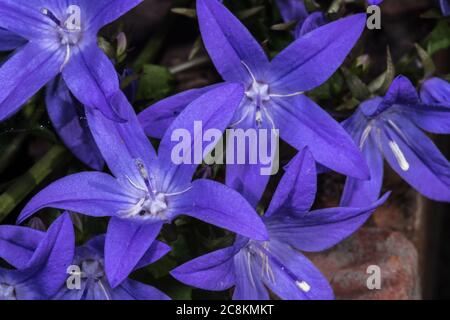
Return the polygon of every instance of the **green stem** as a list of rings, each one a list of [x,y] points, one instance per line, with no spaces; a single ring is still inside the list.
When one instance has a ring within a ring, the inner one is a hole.
[[[46,178],[52,173],[54,169],[70,158],[65,148],[59,145],[55,145],[48,151],[46,155],[37,162],[29,171],[19,178],[11,185],[7,191],[0,196],[0,223],[12,212],[17,205],[21,202]]]
[[[0,174],[4,171],[14,159],[16,154],[20,149],[25,141],[29,133],[25,129],[25,131],[18,134],[8,145],[4,150],[0,156]],[[27,127],[31,128],[41,117],[44,111],[44,108],[37,108],[37,110],[33,107],[34,101],[32,100],[24,109],[23,115],[23,119],[21,123],[21,126]]]

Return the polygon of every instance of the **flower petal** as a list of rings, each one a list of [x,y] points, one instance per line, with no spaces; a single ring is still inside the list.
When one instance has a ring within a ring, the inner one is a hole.
[[[63,62],[63,56],[59,50],[50,46],[46,46],[43,44],[29,43],[19,50],[0,67],[0,81],[2,84],[2,89],[0,92],[0,121],[7,119],[16,113],[22,105],[47,83],[57,75]]]
[[[104,173],[94,172],[86,172],[68,176],[57,181],[51,184],[32,198],[22,211],[18,219],[19,224],[20,223],[41,209],[49,207],[73,211],[92,216],[113,216],[119,211],[129,208],[135,201],[132,196],[125,193],[123,187],[111,176]]]
[[[0,257],[16,268],[21,269],[27,266],[36,249],[45,236],[45,233],[40,231],[25,227],[2,225],[4,226],[0,226]]]
[[[205,290],[216,291],[222,291],[227,289],[234,285],[235,281],[234,270],[234,256],[239,250],[233,246],[227,248],[215,251],[192,260],[182,265],[171,271],[172,276],[179,281],[191,286]]]
[[[118,110],[117,101],[115,101],[115,97],[119,88],[119,79],[112,63],[99,47],[95,41],[94,43],[80,47],[73,47],[69,62],[65,66],[62,73],[65,81],[70,90],[80,102],[88,108],[100,110],[105,116],[114,121],[125,122]]]
[[[341,207],[363,207],[375,202],[379,198],[382,186],[384,170],[384,163],[382,155],[374,139],[370,137],[368,137],[363,147],[362,151],[369,167],[371,178],[368,180],[361,180],[349,177],[347,178],[340,204]]]
[[[0,0],[0,27],[4,28],[29,40],[43,40],[49,34],[51,34],[53,28],[49,19],[39,10],[43,9],[35,1],[21,0]]]
[[[168,253],[171,249],[168,245],[159,241],[154,241],[150,248],[146,251],[144,255],[141,259],[137,264],[135,268],[136,270],[142,268],[143,268],[155,262],[160,259]]]
[[[398,108],[412,107],[420,104],[419,96],[414,86],[409,79],[401,75],[396,77],[389,88],[389,89],[382,101],[378,104],[376,108],[370,103],[366,105],[362,105],[361,109],[367,117],[374,117],[380,114],[388,109],[392,107]],[[376,98],[370,101],[376,102],[379,100]]]
[[[442,79],[438,78],[431,78],[424,82],[421,88],[420,93],[420,97],[423,103],[430,105],[440,105],[450,107],[450,83]]]
[[[112,295],[113,300],[171,300],[168,296],[159,290],[153,287],[133,280],[127,279],[119,286],[113,290]]]
[[[226,164],[226,185],[240,193],[250,204],[254,208],[256,208],[261,199],[270,179],[270,175],[262,175],[260,170],[263,167],[258,164],[247,164]]]
[[[446,134],[450,133],[450,85],[447,81],[437,78],[433,78],[428,80],[422,85],[420,93],[421,100],[426,105],[418,104],[414,105],[409,108],[403,110],[409,118],[410,117],[416,125],[429,132],[440,134]]]
[[[108,280],[113,289],[122,283],[134,269],[139,262],[150,247],[158,235],[162,226],[163,222],[141,224],[115,217],[112,217],[109,223],[106,237],[105,248],[105,268]]]
[[[294,33],[296,38],[299,38],[312,31],[326,24],[327,22],[326,18],[323,12],[318,11],[311,14],[302,22],[304,23],[299,23],[296,28]]]
[[[0,51],[9,51],[14,50],[23,45],[27,43],[27,41],[23,38],[18,35],[7,30],[2,28],[0,28]]]
[[[267,239],[267,234],[265,226],[255,210],[241,195],[232,189],[226,186],[211,180],[200,179],[192,182],[192,189],[184,195],[183,200],[186,208],[190,208],[183,212],[183,213],[206,222],[226,229],[249,238],[259,240],[263,240]]]
[[[203,88],[188,90],[162,100],[147,108],[138,115],[138,118],[146,134],[150,137],[161,139],[174,120],[185,108],[195,100],[212,89],[217,87],[217,85],[212,85]]]
[[[47,110],[50,118],[55,129],[65,144],[83,163],[92,168],[98,170],[102,170],[104,166],[104,161],[89,129],[82,106],[74,100],[62,79],[58,78],[52,82],[47,86],[46,99]]]
[[[328,281],[320,271],[305,257],[299,252],[284,243],[273,240],[269,244],[269,249],[271,253],[278,260],[279,264],[273,262],[269,262],[269,266],[273,273],[273,279],[266,276],[263,281],[271,291],[284,300],[333,300],[334,296],[333,291]],[[287,268],[293,274],[289,275],[286,271]],[[295,274],[295,279],[292,278]]]
[[[225,7],[218,0],[197,0],[197,12],[203,41],[208,52],[218,71],[226,81],[247,82],[251,81],[251,77],[243,62],[247,65],[256,77],[263,77],[266,69],[269,65],[268,59],[265,53],[261,47],[241,22]]]
[[[284,207],[299,212],[307,212],[311,207],[315,199],[317,188],[316,164],[310,151],[306,148],[297,154],[295,158],[289,163],[288,168],[280,182],[274,194],[268,209],[264,217],[269,217],[278,212],[279,214]]]
[[[244,91],[242,85],[238,84],[225,84],[212,90],[211,90],[192,102],[175,120],[166,132],[160,144],[158,155],[161,170],[165,175],[163,186],[163,190],[171,192],[181,190],[174,190],[174,187],[185,188],[191,182],[194,172],[203,159],[206,154],[214,149],[210,142],[203,142],[204,134],[209,130],[215,130],[221,133],[226,129],[230,122],[244,95]],[[189,150],[183,149],[183,155],[182,164],[177,163],[174,159],[174,151],[181,142],[178,134],[182,134],[181,139],[188,139],[187,144]],[[212,143],[217,144],[217,139]]]
[[[271,176],[277,173],[279,163],[278,154],[276,154],[279,150],[279,132],[274,132],[270,121],[263,121],[261,126],[257,126],[253,115],[245,115],[245,109],[253,107],[244,100],[238,111],[244,112],[244,118],[237,120],[236,124],[232,126],[234,131],[227,135],[226,156],[226,185],[237,191],[255,208],[256,208],[263,195],[269,182]],[[261,158],[263,154],[265,159]],[[252,136],[255,138],[247,138]],[[239,132],[243,133],[240,136]]]
[[[269,294],[262,280],[261,275],[262,266],[257,264],[250,260],[251,259],[246,250],[242,250],[234,257],[235,288],[233,296],[233,300],[269,300]]]
[[[94,110],[87,110],[87,117],[89,126],[97,144],[112,173],[118,178],[125,178],[140,182],[141,176],[136,164],[137,160],[142,161],[146,166],[147,171],[151,172],[151,170],[156,163],[156,152],[140,126],[134,110],[122,92],[118,91],[114,98],[121,114],[126,119],[126,123],[111,121],[103,116],[101,112]]]
[[[96,32],[102,27],[116,20],[123,15],[144,1],[142,0],[94,0],[96,1],[88,0],[81,0],[85,11],[88,11],[91,18],[89,22],[89,28]]]
[[[325,25],[309,33],[298,39],[287,48],[275,57],[271,63],[269,81],[272,90],[278,94],[291,94],[297,92],[310,90],[322,84],[337,70],[356,43],[364,29],[366,22],[366,14],[356,14]]]
[[[298,21],[303,21],[308,16],[308,12],[303,1],[293,0],[277,0],[276,3],[279,9],[280,13],[282,17],[285,22]]]
[[[272,105],[274,119],[280,129],[281,138],[300,151],[307,145],[313,155],[315,160],[325,166],[331,169],[346,175],[366,180],[369,176],[369,171],[362,155],[347,132],[329,115],[311,100],[303,95],[294,97],[273,99],[276,104]]]
[[[37,248],[25,269],[19,270],[28,279],[22,279],[20,286],[23,285],[29,288],[34,288],[30,291],[37,293],[39,296],[49,298],[57,292],[67,278],[67,269],[73,260],[75,245],[75,237],[72,223],[69,214],[65,213],[56,220],[51,226],[47,232],[44,239],[40,242]]]
[[[276,216],[265,220],[271,239],[276,239],[280,241],[288,243],[298,250],[309,252],[317,252],[325,250],[335,245],[349,236],[362,226],[374,211],[386,201],[389,195],[387,194],[376,202],[368,206],[360,208],[352,208],[348,207],[323,209],[301,214],[292,213],[283,217]]]
[[[413,124],[401,117],[393,115],[391,119],[387,122],[381,135],[380,140],[384,156],[394,170],[414,188],[425,196],[437,201],[450,201],[450,164],[430,139],[418,128]]]

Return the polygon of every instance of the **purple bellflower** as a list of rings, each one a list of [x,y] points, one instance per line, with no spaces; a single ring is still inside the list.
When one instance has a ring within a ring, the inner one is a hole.
[[[111,288],[105,274],[104,265],[104,253],[105,235],[100,235],[92,239],[84,245],[75,249],[75,257],[72,265],[80,267],[81,277],[79,289],[63,286],[53,299],[58,300],[169,300],[170,298],[156,288],[130,279],[126,279],[115,288]],[[171,249],[162,242],[155,241],[147,251],[135,269],[142,268],[156,261],[166,254]]]
[[[430,78],[423,83],[421,87],[420,93],[420,97],[423,103],[432,106],[441,106],[445,107],[450,108],[450,84],[446,81],[442,79],[438,78]]]
[[[39,193],[28,203],[18,219],[22,221],[43,207],[53,207],[73,211],[92,216],[111,216],[105,242],[105,270],[110,283],[113,289],[126,278],[154,241],[163,225],[172,221],[182,213],[251,238],[262,240],[268,237],[264,225],[249,203],[234,190],[214,181],[202,179],[191,182],[197,166],[185,164],[178,165],[173,162],[171,153],[175,145],[171,140],[171,133],[176,129],[187,130],[193,135],[198,135],[193,128],[193,121],[202,121],[204,130],[211,128],[224,130],[229,122],[239,104],[243,90],[242,86],[237,84],[227,84],[209,92],[189,105],[172,124],[162,141],[157,155],[139,124],[136,114],[123,94],[118,96],[122,101],[116,101],[128,122],[122,123],[111,121],[95,110],[88,111],[88,122],[98,145],[113,175],[97,172],[85,172],[66,177],[55,182]],[[191,147],[194,151],[196,139],[193,139]],[[204,143],[202,150],[208,150],[208,144]]]
[[[334,119],[304,94],[325,82],[342,63],[360,36],[365,26],[365,14],[358,14],[330,23],[313,31],[298,39],[270,62],[262,48],[235,16],[217,0],[197,0],[197,9],[202,37],[207,50],[213,62],[225,81],[241,83],[246,87],[239,107],[228,126],[237,129],[268,129],[279,129],[280,137],[294,147],[301,151],[307,144],[318,162],[338,172],[363,179],[368,177],[368,170],[359,151],[350,137]],[[159,138],[173,120],[189,102],[212,88],[208,87],[181,93],[160,102],[148,108],[140,114],[140,120],[148,136]],[[245,183],[253,186],[246,191],[252,193],[245,196],[253,204],[260,199],[269,178],[261,174],[258,165],[228,165],[226,172],[227,185],[234,186]]]
[[[46,106],[49,117],[56,131],[67,147],[72,151],[75,156],[88,166],[97,170],[101,170],[104,166],[104,161],[88,128],[85,114],[83,106],[74,99],[62,78],[59,75],[46,86]],[[5,29],[0,29],[0,51],[9,51],[14,50],[27,43],[25,39]]]
[[[327,21],[324,13],[319,11],[309,14],[302,0],[277,0],[277,5],[284,22],[297,22],[294,32],[295,38],[299,38],[307,33],[308,33],[321,26],[325,25]]]
[[[266,288],[280,298],[290,300],[317,299],[333,299],[334,295],[328,281],[321,273],[300,251],[309,252],[318,252],[328,249],[353,233],[368,219],[373,211],[387,199],[387,195],[377,202],[364,208],[334,208],[310,211],[315,198],[317,185],[316,164],[309,150],[305,148],[290,163],[263,218],[269,234],[268,241],[257,241],[238,236],[233,246],[210,253],[186,263],[170,272],[177,280],[192,286],[211,291],[223,291],[235,285],[233,300],[260,300],[270,298]]]
[[[450,109],[444,106],[434,105],[425,105],[421,103],[415,88],[407,78],[399,76],[393,82],[384,98],[376,97],[362,103],[353,116],[344,122],[344,126],[353,137],[365,156],[370,169],[371,179],[366,181],[348,178],[345,187],[341,205],[346,206],[358,206],[370,204],[380,195],[383,177],[383,157],[398,174],[415,189],[428,198],[439,201],[450,201],[450,164],[426,134],[421,129],[438,134],[450,133]]]
[[[296,21],[294,22],[302,23],[309,15],[308,11],[305,5],[303,0],[276,0],[276,3],[279,10],[282,18],[284,22],[289,22]]]
[[[0,300],[43,300],[50,299],[60,289],[67,277],[66,271],[72,261],[74,253],[74,231],[69,214],[64,214],[55,221],[46,233],[28,228],[13,226],[0,226],[0,257],[17,269],[6,269],[0,268]]]
[[[63,283],[55,294],[46,295],[47,298],[55,300],[167,300],[167,296],[154,288],[129,279],[124,280],[115,290],[110,287],[104,272],[104,234],[94,238],[84,245],[75,249],[75,255],[70,264],[71,271],[79,273],[70,275],[79,277],[79,287],[75,287],[75,282],[67,278],[69,274],[68,269],[53,270],[58,274],[65,276]],[[23,268],[27,266],[38,246],[48,240],[50,229],[48,233],[24,227],[12,226],[1,226],[0,231],[0,256],[17,268]],[[138,264],[136,268],[142,268],[156,261],[166,254],[171,249],[166,245],[156,240]],[[67,242],[74,241],[70,228],[66,226],[61,232],[60,239]],[[57,281],[61,282],[62,276],[56,276]],[[73,287],[69,288],[67,283],[72,283]],[[78,266],[79,270],[71,269]]]
[[[118,121],[124,120],[117,112],[117,108],[113,103],[115,94],[120,90],[118,77],[113,65],[97,45],[97,34],[100,28],[116,19],[140,3],[143,0],[74,0],[70,2],[63,0],[0,0],[0,27],[29,40],[19,50],[0,67],[0,80],[2,84],[2,89],[0,93],[0,121],[8,118],[15,114],[24,103],[40,89],[61,73],[67,86],[77,99],[88,108],[101,110],[104,115],[111,119]]]

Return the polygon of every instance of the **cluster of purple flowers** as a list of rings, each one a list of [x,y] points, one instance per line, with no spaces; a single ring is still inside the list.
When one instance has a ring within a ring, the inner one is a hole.
[[[309,14],[301,1],[277,0],[284,21],[298,21],[294,42],[270,61],[263,49],[238,19],[218,0],[197,0],[197,13],[204,45],[224,82],[209,87],[187,91],[158,102],[137,115],[119,85],[119,78],[113,64],[97,45],[98,30],[139,4],[142,0],[0,0],[0,50],[16,50],[0,67],[0,121],[15,115],[28,99],[44,86],[49,117],[61,138],[77,157],[95,171],[76,173],[56,181],[37,194],[24,208],[17,222],[22,222],[40,210],[49,207],[96,217],[110,217],[106,234],[94,238],[82,246],[75,248],[75,236],[70,216],[66,211],[44,232],[18,226],[0,226],[0,257],[10,264],[12,268],[0,268],[0,299],[170,299],[159,290],[128,278],[133,271],[153,263],[170,251],[170,246],[156,240],[164,224],[172,223],[179,215],[187,215],[238,234],[233,245],[197,258],[172,270],[171,275],[183,283],[206,290],[221,291],[234,287],[233,299],[269,299],[269,291],[282,299],[333,299],[333,293],[328,281],[302,253],[326,250],[354,233],[387,198],[388,194],[380,197],[383,175],[383,158],[414,188],[427,197],[440,201],[450,201],[450,164],[422,130],[441,134],[450,132],[450,84],[434,77],[423,84],[419,95],[409,80],[401,76],[395,79],[385,97],[375,97],[363,102],[352,117],[340,124],[304,94],[324,83],[339,68],[362,34],[367,16],[359,13],[329,23],[321,12]],[[299,151],[289,163],[265,213],[255,210],[270,179],[260,174],[259,165],[227,165],[225,184],[207,179],[193,179],[197,166],[193,164],[175,164],[170,157],[175,144],[170,137],[174,130],[183,129],[193,133],[193,121],[201,121],[206,127],[223,131],[228,128],[279,130],[280,138]],[[340,208],[310,210],[316,198],[318,165],[346,175],[347,180]],[[81,25],[75,30],[67,27],[68,8],[75,5],[81,9]],[[148,137],[161,139],[158,150],[154,149]],[[111,173],[102,172],[105,162]],[[443,10],[449,3],[443,1]]]

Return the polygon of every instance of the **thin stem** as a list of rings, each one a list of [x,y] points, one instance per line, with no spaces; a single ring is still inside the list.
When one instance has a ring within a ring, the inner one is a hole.
[[[13,211],[18,204],[22,201],[46,178],[59,166],[70,159],[70,157],[66,149],[59,145],[55,145],[48,151],[46,155],[35,164],[29,171],[19,178],[11,185],[7,191],[0,196],[0,223]]]
[[[211,61],[210,60],[207,56],[203,56],[191,60],[173,67],[169,69],[170,73],[175,74],[177,74],[188,70],[205,64]]]

